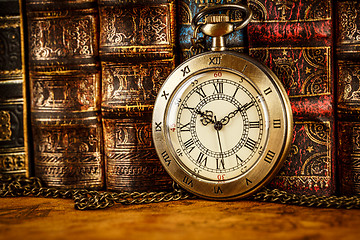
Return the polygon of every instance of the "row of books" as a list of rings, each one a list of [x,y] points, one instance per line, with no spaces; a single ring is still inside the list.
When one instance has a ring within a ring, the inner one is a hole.
[[[170,189],[172,182],[162,167],[154,149],[151,136],[151,117],[154,101],[162,83],[178,63],[190,57],[190,51],[192,34],[191,19],[203,7],[216,4],[239,2],[234,0],[21,0],[0,1],[0,123],[0,175],[14,175],[23,174],[39,176],[49,187],[105,189],[120,191],[153,191]],[[360,5],[357,1],[307,0],[275,0],[242,0],[254,13],[253,19],[245,30],[231,34],[226,41],[231,50],[246,53],[269,66],[284,84],[290,99],[294,116],[294,135],[291,152],[278,176],[270,183],[270,187],[282,189],[292,193],[326,195],[340,194],[351,195],[360,194]],[[235,12],[230,16],[233,21],[241,21],[241,14]]]

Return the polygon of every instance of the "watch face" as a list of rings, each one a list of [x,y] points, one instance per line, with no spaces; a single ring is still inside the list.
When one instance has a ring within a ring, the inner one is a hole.
[[[168,141],[171,145],[173,151],[179,155],[185,155],[181,161],[182,167],[193,170],[197,177],[210,180],[228,180],[238,177],[249,170],[259,159],[253,156],[265,147],[268,129],[268,113],[266,105],[257,88],[245,77],[227,70],[209,70],[191,77],[173,94],[172,102],[169,106],[166,120]]]
[[[221,199],[231,199],[249,195],[267,182],[276,173],[285,157],[290,145],[292,126],[291,110],[286,94],[276,78],[268,69],[255,61],[243,55],[222,52],[202,54],[180,65],[169,77],[161,89],[154,108],[153,123],[153,134],[155,146],[159,156],[165,168],[175,181],[188,190],[203,197]]]

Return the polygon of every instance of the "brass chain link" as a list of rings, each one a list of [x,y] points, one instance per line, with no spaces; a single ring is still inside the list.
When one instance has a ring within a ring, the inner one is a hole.
[[[14,197],[29,196],[53,198],[60,198],[73,199],[75,209],[80,210],[88,210],[103,209],[111,207],[117,203],[126,205],[135,204],[142,204],[175,201],[189,199],[195,199],[195,196],[178,187],[174,186],[173,192],[118,192],[94,191],[83,189],[60,189],[43,187],[40,179],[35,177],[26,178],[24,177],[6,177],[2,176],[0,179],[0,197]],[[328,197],[311,195],[311,196],[292,194],[285,191],[281,191],[277,189],[269,189],[265,188],[248,198],[248,200],[262,201],[312,207],[334,208],[355,209],[360,209],[360,197],[356,196],[349,197],[343,196],[339,197],[335,196]]]
[[[197,55],[204,52],[205,50],[206,41],[205,37],[199,37],[198,34],[199,30],[201,26],[199,25],[194,31],[193,36],[191,39],[191,44],[192,44],[190,48],[190,55],[192,56]]]
[[[174,187],[174,191],[170,192],[119,192],[121,193],[113,192],[94,191],[85,189],[61,189],[44,187],[39,178],[35,177],[26,178],[24,177],[14,177],[0,176],[0,197],[14,197],[29,196],[73,199],[75,204],[75,209],[80,210],[103,209],[111,207],[116,203],[127,204],[141,204],[163,202],[175,201],[193,198],[195,197],[181,189]]]
[[[267,202],[271,202],[287,204],[303,206],[312,207],[333,208],[356,209],[360,209],[360,196],[353,196],[349,197],[345,196],[323,196],[309,195],[311,196],[303,195],[293,194],[283,191],[276,189],[270,189],[264,188],[263,190],[253,195],[252,198],[254,200]]]

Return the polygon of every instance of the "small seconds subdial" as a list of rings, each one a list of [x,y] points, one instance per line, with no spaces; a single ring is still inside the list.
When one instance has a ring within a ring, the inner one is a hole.
[[[258,157],[266,146],[267,126],[267,109],[259,90],[245,77],[238,73],[224,70],[206,71],[191,78],[175,93],[171,106],[168,120],[169,136],[173,144],[174,151],[186,167],[193,171],[197,172],[198,176],[209,180],[228,180],[247,172],[258,161]],[[183,154],[187,157],[182,158]]]

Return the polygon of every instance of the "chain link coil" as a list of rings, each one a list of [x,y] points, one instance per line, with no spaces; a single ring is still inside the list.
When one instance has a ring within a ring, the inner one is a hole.
[[[165,202],[176,201],[188,199],[195,199],[195,196],[181,189],[176,185],[173,186],[174,190],[171,192],[110,192],[94,191],[83,189],[60,189],[44,187],[39,178],[33,177],[28,178],[22,177],[12,177],[0,176],[0,197],[21,197],[28,196],[52,198],[56,198],[73,199],[75,209],[80,210],[90,210],[110,208],[116,204],[130,205],[135,204],[143,204]],[[248,199],[249,200],[287,204],[311,207],[333,208],[356,209],[360,209],[360,197],[356,196],[346,197],[348,196],[332,196],[328,197],[311,195],[311,196],[292,194],[285,191],[281,191],[277,189],[269,189],[265,188]]]

